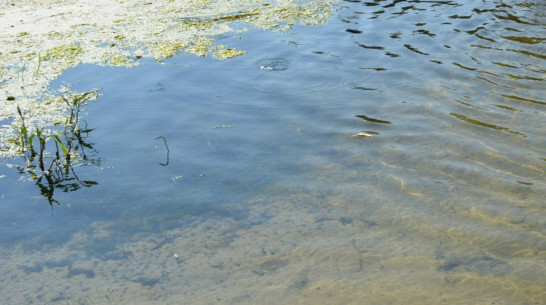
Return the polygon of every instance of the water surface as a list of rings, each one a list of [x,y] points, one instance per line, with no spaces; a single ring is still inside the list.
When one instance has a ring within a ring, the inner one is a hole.
[[[2,167],[1,212],[2,295],[6,304],[383,304],[545,304],[546,209],[545,54],[544,4],[537,1],[344,1],[327,25],[294,27],[289,33],[273,33],[255,29],[224,41],[248,54],[226,61],[183,55],[159,63],[145,62],[134,68],[111,68],[85,65],[67,71],[52,87],[70,83],[78,91],[100,87],[102,96],[86,106],[86,120],[94,150],[89,163],[74,168],[80,180],[92,180],[98,184],[73,191],[54,190],[57,203],[51,206],[34,181],[12,168]]]

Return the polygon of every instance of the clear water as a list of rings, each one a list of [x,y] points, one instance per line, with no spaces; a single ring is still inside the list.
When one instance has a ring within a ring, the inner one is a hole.
[[[0,170],[1,289],[2,304],[471,304],[546,304],[546,122],[545,7],[541,1],[346,1],[325,26],[297,26],[287,34],[256,30],[241,34],[241,39],[223,38],[220,42],[249,52],[227,62],[181,54],[162,63],[144,62],[136,69],[81,66],[66,72],[52,87],[70,82],[77,91],[100,87],[102,96],[85,107],[86,120],[95,152],[90,152],[91,163],[74,168],[79,179],[98,183],[72,191],[55,190],[52,207],[35,182],[5,165]],[[374,137],[353,136],[361,131]],[[18,160],[3,160],[8,165]]]

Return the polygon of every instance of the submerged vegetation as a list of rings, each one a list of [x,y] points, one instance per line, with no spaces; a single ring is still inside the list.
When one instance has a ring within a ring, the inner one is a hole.
[[[200,56],[209,56],[222,60],[230,59],[245,54],[246,50],[238,50],[232,46],[216,43],[216,39],[248,30],[252,27],[276,31],[286,31],[296,24],[310,25],[323,23],[330,17],[333,6],[338,0],[219,0],[215,1],[205,0],[176,1],[166,0],[144,2],[135,0],[123,1],[98,0],[93,2],[93,7],[74,1],[55,1],[30,0],[26,1],[10,1],[0,3],[0,17],[4,26],[0,31],[0,157],[9,158],[24,154],[19,148],[21,144],[20,131],[16,126],[23,120],[30,136],[25,139],[28,150],[36,149],[39,156],[39,147],[34,148],[28,141],[32,139],[34,145],[40,145],[40,139],[51,141],[63,148],[51,132],[53,125],[66,119],[66,107],[61,107],[53,101],[56,95],[48,89],[50,82],[60,76],[64,71],[81,63],[99,64],[113,66],[134,66],[146,58],[162,61],[177,54],[186,52]]]

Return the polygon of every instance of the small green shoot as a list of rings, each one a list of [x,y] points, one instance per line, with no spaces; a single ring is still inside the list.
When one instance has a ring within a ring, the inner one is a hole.
[[[80,127],[80,115],[81,107],[88,101],[95,98],[97,89],[79,94],[72,94],[60,97],[67,105],[67,116],[62,129],[48,129],[44,126],[35,125],[29,129],[27,122],[32,121],[25,117],[24,111],[17,105],[17,110],[20,120],[20,125],[17,130],[19,134],[17,138],[21,153],[27,161],[24,171],[29,173],[32,178],[36,180],[41,192],[48,200],[50,204],[58,203],[53,197],[54,190],[60,188],[67,190],[76,190],[82,186],[87,187],[98,184],[93,181],[80,181],[73,170],[73,162],[87,160],[86,149],[93,149],[93,145],[84,140],[92,129]],[[37,172],[38,167],[42,172]]]

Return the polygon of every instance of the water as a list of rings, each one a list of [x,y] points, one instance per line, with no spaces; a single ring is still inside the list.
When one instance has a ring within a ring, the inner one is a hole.
[[[545,53],[544,4],[539,2],[455,1],[353,1],[340,3],[338,13],[324,26],[297,26],[287,34],[253,30],[236,39],[224,38],[221,42],[249,52],[228,62],[186,55],[171,58],[162,64],[144,62],[134,69],[81,66],[66,72],[52,87],[68,82],[80,91],[100,87],[102,96],[85,107],[86,121],[95,152],[89,151],[90,164],[73,168],[79,179],[97,183],[74,191],[55,190],[52,207],[36,186],[13,168],[2,167],[1,247],[4,304],[280,304],[546,304],[546,210]],[[352,136],[362,131],[374,137]]]

